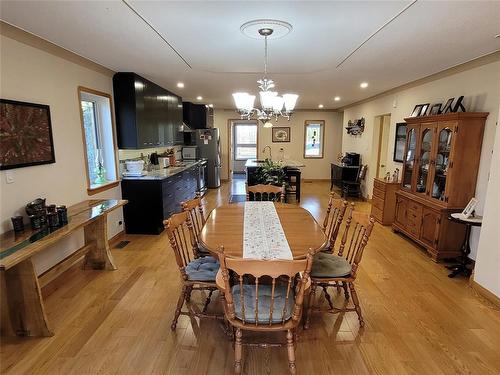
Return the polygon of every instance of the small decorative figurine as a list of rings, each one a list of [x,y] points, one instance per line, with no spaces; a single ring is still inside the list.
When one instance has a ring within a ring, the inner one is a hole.
[[[393,174],[392,178],[392,182],[397,183],[399,180],[399,168],[396,168],[396,169]]]
[[[391,177],[390,172],[387,172],[385,178],[383,179],[387,182],[390,182]]]

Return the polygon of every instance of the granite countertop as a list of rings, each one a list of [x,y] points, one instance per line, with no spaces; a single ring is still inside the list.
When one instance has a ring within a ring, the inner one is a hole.
[[[196,161],[183,161],[180,166],[175,167],[171,166],[167,168],[154,170],[147,172],[147,174],[143,176],[122,176],[122,180],[161,180],[166,179],[184,171],[200,163],[203,160],[198,160]]]
[[[284,167],[293,167],[297,168],[301,167],[305,167],[306,166],[302,163],[292,160],[284,160],[280,161],[276,161],[274,162],[279,162]],[[252,159],[248,159],[245,164],[245,167],[252,167],[256,168],[261,166],[265,161],[265,160]]]

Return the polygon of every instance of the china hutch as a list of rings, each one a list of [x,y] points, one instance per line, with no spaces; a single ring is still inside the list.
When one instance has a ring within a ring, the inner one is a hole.
[[[472,113],[461,112],[438,115],[406,118],[407,128],[401,187],[396,193],[396,208],[393,226],[394,231],[403,233],[425,248],[433,260],[438,260],[458,256],[465,232],[464,226],[447,220],[449,213],[462,211],[469,201],[474,196],[485,123],[488,113],[470,112]]]

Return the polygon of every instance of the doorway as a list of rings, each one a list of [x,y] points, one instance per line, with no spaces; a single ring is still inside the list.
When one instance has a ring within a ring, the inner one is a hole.
[[[257,159],[258,139],[258,130],[257,121],[249,120],[230,120],[230,127],[229,138],[230,144],[229,151],[229,166],[230,178],[236,179],[241,178],[245,178],[245,164],[248,159]]]
[[[374,135],[373,139],[374,143],[373,152],[373,160],[377,161],[375,166],[376,174],[376,178],[384,178],[384,177],[388,171],[387,160],[388,154],[389,138],[391,119],[391,114],[383,114],[375,117],[374,126]]]

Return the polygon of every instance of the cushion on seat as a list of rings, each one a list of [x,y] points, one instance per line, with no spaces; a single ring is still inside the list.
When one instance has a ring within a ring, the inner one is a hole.
[[[201,257],[194,260],[187,264],[185,270],[188,276],[188,279],[192,281],[214,281],[217,273],[219,269],[219,261],[214,258],[210,256]]]
[[[318,278],[327,278],[344,277],[350,275],[351,271],[351,266],[345,258],[336,255],[320,252],[315,255],[313,259],[313,263],[311,271],[311,276]]]
[[[283,308],[286,301],[285,321],[291,318],[292,313],[295,303],[294,299],[293,288],[290,289],[288,301],[286,298],[287,287],[283,285],[275,285],[273,309],[271,323],[282,323],[282,318]],[[259,285],[258,292],[258,313],[257,322],[263,324],[269,324],[270,312],[272,289],[272,285]],[[255,309],[256,305],[255,294],[255,285],[243,285],[244,307],[245,322],[255,323]],[[232,291],[234,301],[235,314],[238,319],[243,320],[243,315],[241,310],[240,289],[240,285],[234,285]]]

